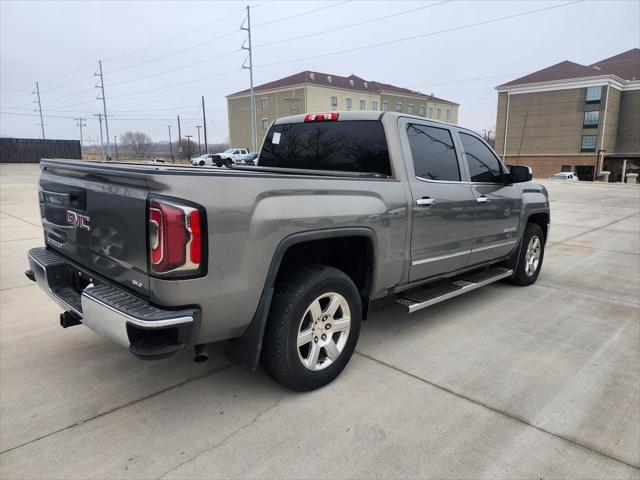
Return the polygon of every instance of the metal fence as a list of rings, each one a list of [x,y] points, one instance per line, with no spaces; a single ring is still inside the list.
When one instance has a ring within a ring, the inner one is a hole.
[[[0,138],[0,163],[39,163],[41,158],[58,158],[81,159],[81,151],[80,142],[76,140],[48,140],[16,138]]]

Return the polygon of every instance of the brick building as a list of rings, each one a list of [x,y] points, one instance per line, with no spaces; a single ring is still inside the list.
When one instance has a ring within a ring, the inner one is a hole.
[[[277,118],[300,113],[323,112],[335,110],[366,110],[403,112],[453,123],[457,123],[459,104],[402,87],[364,79],[354,75],[346,77],[311,71],[304,71],[296,74],[254,87],[256,107],[256,132],[258,149],[271,122]],[[232,147],[245,148],[252,148],[251,133],[250,96],[248,89],[227,96],[229,123],[229,140]]]
[[[561,171],[574,171],[581,180],[594,180],[603,171],[611,171],[610,181],[622,181],[628,173],[637,173],[640,169],[640,49],[636,48],[586,66],[569,61],[565,61],[496,87],[499,93],[496,128],[496,151],[501,154],[507,164],[525,164],[532,167],[535,177],[544,178]]]

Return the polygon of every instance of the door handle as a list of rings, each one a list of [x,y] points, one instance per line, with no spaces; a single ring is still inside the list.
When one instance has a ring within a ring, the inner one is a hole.
[[[477,203],[484,204],[488,202],[489,200],[488,198],[484,196],[479,196],[481,197],[477,197],[476,200]]]
[[[416,200],[416,204],[420,206],[431,206],[434,202],[435,204],[435,199],[427,197],[423,197]]]

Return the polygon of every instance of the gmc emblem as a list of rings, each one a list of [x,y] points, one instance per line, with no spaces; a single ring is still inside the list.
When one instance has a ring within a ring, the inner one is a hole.
[[[70,210],[66,210],[66,219],[67,223],[76,227],[82,229],[89,231],[92,229],[89,224],[90,220],[90,217],[80,214]]]

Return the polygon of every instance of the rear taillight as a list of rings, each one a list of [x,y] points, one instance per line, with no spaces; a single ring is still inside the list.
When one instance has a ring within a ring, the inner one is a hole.
[[[317,113],[307,114],[304,118],[304,122],[330,121],[337,121],[339,113],[335,112],[329,112],[327,113]]]
[[[148,242],[150,273],[165,276],[187,276],[203,274],[203,236],[202,227],[204,219],[200,209],[171,200],[154,198],[149,201],[148,214],[149,221],[148,236]]]

